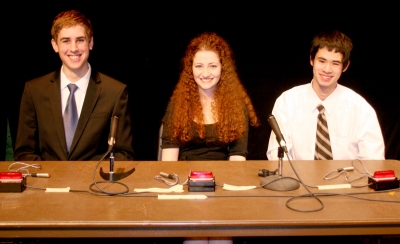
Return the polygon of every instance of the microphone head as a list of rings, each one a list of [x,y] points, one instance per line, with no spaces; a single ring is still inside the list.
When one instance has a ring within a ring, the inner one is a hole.
[[[111,119],[110,137],[109,138],[108,143],[110,147],[113,147],[115,145],[118,128],[118,126],[119,118],[117,116],[113,116]]]
[[[277,142],[278,142],[279,146],[283,148],[285,152],[287,152],[286,143],[283,135],[280,130],[279,126],[274,116],[271,114],[268,119],[270,126],[275,134]]]
[[[279,144],[280,143],[282,142],[280,141],[285,141],[283,136],[281,132],[278,124],[274,116],[271,114],[268,119],[269,124],[271,128],[274,132],[276,136],[276,138]]]

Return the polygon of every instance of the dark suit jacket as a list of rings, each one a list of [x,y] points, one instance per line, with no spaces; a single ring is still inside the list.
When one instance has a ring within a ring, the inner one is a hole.
[[[115,115],[119,117],[119,122],[114,155],[116,160],[132,160],[133,151],[132,146],[131,124],[128,100],[128,94],[126,85],[101,73],[92,70],[91,75],[74,138],[71,147],[71,153],[67,153],[62,114],[60,83],[60,71],[54,72],[27,82],[24,91],[21,101],[19,123],[14,155],[16,161],[51,160],[69,161],[90,160],[98,160],[108,151],[108,138],[110,131],[111,118]]]

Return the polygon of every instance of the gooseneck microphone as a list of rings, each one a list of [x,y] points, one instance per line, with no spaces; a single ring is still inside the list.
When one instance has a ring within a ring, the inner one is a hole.
[[[260,184],[264,188],[271,190],[278,191],[289,191],[297,189],[300,187],[299,181],[291,177],[282,177],[284,152],[285,152],[290,163],[288,152],[284,138],[280,130],[277,122],[274,116],[270,115],[268,119],[269,124],[273,131],[276,136],[276,139],[279,145],[278,152],[279,161],[278,162],[278,168],[275,172],[275,174],[268,174],[268,176],[264,177]]]
[[[114,146],[116,142],[116,138],[118,129],[118,125],[119,119],[117,116],[113,116],[111,120],[111,125],[110,136],[108,141],[109,147],[109,149],[112,149]]]
[[[283,135],[280,130],[279,126],[274,116],[271,114],[268,119],[269,124],[276,136],[276,139],[279,145],[285,152],[286,153],[288,153],[285,140],[284,139]]]
[[[114,170],[114,147],[116,143],[117,134],[118,130],[118,125],[119,119],[118,117],[114,115],[111,119],[110,132],[108,143],[109,146],[106,154],[100,161],[109,153],[110,155],[110,172],[108,173],[103,172],[103,168],[100,168],[100,173],[101,177],[107,181],[117,181],[126,177],[133,173],[135,171],[135,167],[130,170],[126,172],[120,172],[114,173],[113,168]],[[102,189],[99,188],[96,182],[94,177],[93,179],[94,183],[101,192],[106,193],[112,195],[117,195],[120,193],[113,193],[107,192]],[[127,191],[125,192],[120,192],[123,193],[127,193]]]

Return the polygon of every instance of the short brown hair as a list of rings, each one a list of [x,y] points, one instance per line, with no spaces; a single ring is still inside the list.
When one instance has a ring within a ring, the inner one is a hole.
[[[312,60],[314,60],[315,56],[319,49],[327,47],[326,48],[330,51],[340,52],[343,56],[343,67],[347,67],[347,65],[350,59],[350,54],[352,50],[353,46],[351,39],[344,34],[336,30],[326,30],[321,32],[314,36],[311,47],[310,54]]]
[[[52,38],[57,42],[58,35],[61,30],[66,27],[72,27],[78,25],[80,25],[84,27],[86,32],[87,37],[89,40],[93,36],[93,32],[91,23],[89,19],[77,10],[69,10],[59,13],[55,18],[52,25],[51,32]]]

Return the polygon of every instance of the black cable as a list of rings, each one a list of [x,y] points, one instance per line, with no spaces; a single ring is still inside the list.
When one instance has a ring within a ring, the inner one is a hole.
[[[207,195],[207,191],[202,194],[205,195],[209,198],[230,198],[234,197],[239,198],[262,198],[266,197],[275,198],[291,198],[287,202],[291,202],[295,199],[300,198],[311,197],[315,197],[312,195],[316,195],[320,197],[330,197],[341,196],[348,197],[360,200],[380,202],[396,203],[400,203],[400,200],[390,200],[374,199],[355,196],[358,195],[367,195],[372,194],[370,195],[381,194],[391,192],[399,192],[400,190],[399,188],[397,189],[392,189],[379,191],[365,192],[356,192],[344,194],[340,193],[328,193],[330,192],[322,193],[317,193],[298,195],[235,195],[237,194],[229,195]],[[103,194],[85,190],[74,190],[70,189],[69,192],[80,193],[88,193],[93,195],[102,196],[136,197],[157,197],[159,195],[151,192],[134,192],[122,194],[115,195]],[[287,206],[291,210],[303,212],[312,212],[316,210],[298,210],[291,207]],[[35,187],[33,186],[25,185],[25,187],[40,190],[46,190],[46,188]]]
[[[298,182],[303,185],[305,189],[309,192],[310,196],[312,197],[320,203],[321,207],[316,209],[310,210],[301,210],[294,208],[289,205],[290,202],[292,202],[298,198],[299,197],[294,197],[290,199],[286,202],[286,206],[290,209],[294,211],[303,212],[316,212],[322,210],[324,207],[324,205],[322,201],[315,195],[311,192],[306,184],[304,184],[294,167],[286,150],[285,153],[287,157],[291,167],[293,171],[298,179]]]
[[[89,187],[90,191],[94,193],[103,193],[108,195],[111,196],[128,193],[129,191],[129,187],[125,184],[120,182],[107,180],[97,182],[96,179],[96,173],[99,165],[106,156],[111,152],[112,148],[111,146],[108,150],[98,162],[93,172],[93,182]],[[114,183],[120,185],[122,185],[125,189],[125,190],[118,192],[110,192],[106,191],[98,185],[98,183],[102,184],[103,183]],[[98,190],[93,189],[93,186],[96,186]]]
[[[272,181],[262,185],[256,188],[264,188],[264,186],[268,186],[268,185],[280,180],[285,179],[292,179],[300,183],[300,182],[299,180],[292,177],[280,177],[282,178],[277,178],[274,180],[272,180]]]
[[[309,188],[317,188],[315,187],[306,185],[300,178],[291,161],[288,154],[286,153],[290,164],[294,172],[298,179],[297,181],[303,185],[309,194],[287,196],[289,195],[273,195],[275,196],[267,195],[251,195],[253,196],[245,195],[228,195],[218,196],[212,195],[208,196],[204,193],[208,198],[238,197],[289,197],[286,203],[286,207],[294,211],[301,212],[314,212],[322,210],[324,208],[324,204],[319,197],[338,196],[343,196],[361,200],[370,201],[383,202],[396,203],[400,203],[400,200],[384,200],[367,198],[355,196],[355,195],[368,194],[375,194],[391,192],[396,191],[400,191],[400,189],[392,189],[380,191],[368,192],[358,192],[345,194],[333,193],[315,193],[311,192]],[[134,197],[156,197],[159,196],[153,193],[145,192],[135,192],[129,193],[129,188],[126,184],[118,182],[110,181],[111,180],[97,182],[95,178],[98,167],[101,162],[111,151],[111,149],[106,152],[106,153],[99,161],[96,166],[93,172],[93,183],[89,186],[90,191],[82,190],[69,190],[70,192],[81,193],[87,193],[99,196],[111,196]],[[320,208],[308,210],[301,210],[290,206],[290,202],[291,203],[297,199],[311,197],[318,201],[321,206]],[[116,183],[124,186],[126,190],[119,192],[108,192],[98,186],[98,183]],[[25,187],[35,189],[42,190],[46,190],[46,188],[42,188],[25,185]],[[368,170],[364,166],[360,160],[358,160],[361,164],[365,171],[369,174]],[[362,172],[355,167],[354,167],[358,172],[362,174],[367,174]],[[366,187],[364,186],[351,186],[357,188]],[[215,184],[218,186],[223,187],[223,185]],[[96,186],[98,190],[92,188]],[[352,161],[352,165],[354,166],[354,161]],[[295,178],[289,177],[282,177],[285,178]],[[179,178],[175,173],[175,177]],[[270,184],[274,181],[264,185]],[[261,186],[255,188],[261,188]]]

